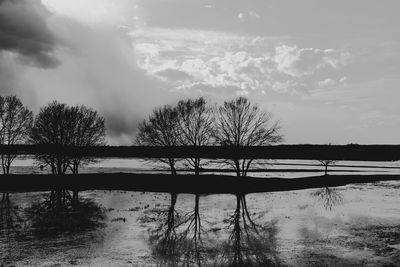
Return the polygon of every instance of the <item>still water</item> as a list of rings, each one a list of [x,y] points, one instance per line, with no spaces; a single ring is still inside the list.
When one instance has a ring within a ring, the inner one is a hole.
[[[9,201],[1,201],[0,212],[0,262],[5,266],[295,266],[400,266],[400,182],[379,182],[381,183],[350,185],[342,187],[301,190],[297,191],[240,195],[202,195],[113,191],[91,191],[81,192],[78,208],[58,214],[48,209],[51,199],[48,192],[10,194]],[[109,160],[87,168],[86,172],[128,171],[133,166],[136,170],[143,164],[114,160]],[[36,168],[22,163],[15,168],[14,172],[39,172]],[[257,176],[303,176],[307,174],[257,173]],[[366,167],[367,172],[383,171]],[[388,169],[387,172],[397,172],[397,169]],[[395,163],[384,166],[399,166]],[[376,167],[377,163],[367,163]],[[283,168],[274,166],[270,168]]]

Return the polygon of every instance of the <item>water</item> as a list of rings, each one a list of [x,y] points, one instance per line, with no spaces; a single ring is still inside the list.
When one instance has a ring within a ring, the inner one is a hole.
[[[36,204],[43,204],[48,197],[48,193],[24,193],[12,194],[7,206],[4,202],[0,210],[0,262],[7,266],[174,266],[227,266],[251,264],[257,266],[400,266],[400,203],[399,194],[400,182],[379,182],[381,183],[351,185],[335,188],[313,189],[285,192],[250,194],[245,196],[227,195],[196,196],[189,194],[148,193],[117,191],[88,191],[80,193],[82,203],[79,209],[84,212],[67,212],[60,222],[58,215],[42,212],[39,218],[32,208]],[[127,160],[108,160],[89,167],[83,171],[107,172],[113,170],[150,169],[137,161]],[[33,172],[37,169],[22,165],[15,168],[15,172]],[[256,173],[262,177],[285,175],[281,173]],[[292,173],[286,176],[306,176],[306,173]],[[369,173],[383,170],[366,168]],[[398,166],[398,163],[386,163],[385,166]],[[376,166],[381,163],[361,163]],[[396,173],[397,169],[386,170]],[[273,168],[283,168],[278,165]]]

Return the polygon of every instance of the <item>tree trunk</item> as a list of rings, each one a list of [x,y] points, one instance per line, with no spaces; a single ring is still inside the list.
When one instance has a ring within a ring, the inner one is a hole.
[[[79,191],[77,190],[73,190],[72,193],[73,193],[72,200],[72,205],[74,208],[77,207],[78,203],[78,197]],[[73,168],[73,174],[78,174],[78,167],[79,165],[74,163]]]
[[[177,174],[176,172],[174,159],[167,159],[169,160],[170,170],[171,168],[171,173],[172,175],[176,175]]]

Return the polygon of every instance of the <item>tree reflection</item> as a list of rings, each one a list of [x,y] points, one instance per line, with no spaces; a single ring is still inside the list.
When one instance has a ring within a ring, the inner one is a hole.
[[[26,210],[28,217],[30,220],[32,228],[36,234],[43,235],[52,235],[61,232],[75,232],[95,228],[103,225],[103,221],[105,217],[105,213],[104,209],[91,199],[79,198],[74,205],[66,205],[66,201],[60,200],[59,196],[52,193],[46,196],[43,201],[34,204]],[[63,190],[63,192],[68,192],[67,190]]]
[[[207,226],[201,219],[199,205],[200,195],[195,195],[194,209],[185,215],[181,215],[175,210],[176,200],[176,195],[171,194],[171,202],[169,208],[163,211],[155,211],[155,215],[150,220],[147,216],[142,222],[155,222],[156,226],[149,230],[150,238],[149,238],[153,254],[158,260],[161,266],[272,266],[281,264],[277,256],[276,241],[276,237],[277,231],[276,222],[272,222],[264,224],[259,224],[255,222],[247,207],[245,195],[236,195],[236,207],[233,213],[226,221],[229,225],[222,232],[217,235],[216,232],[208,231]],[[158,219],[164,219],[159,222]]]
[[[150,217],[142,218],[142,222],[156,221],[160,223],[155,228],[150,231],[150,240],[149,240],[153,250],[153,254],[161,258],[165,261],[174,261],[178,254],[179,248],[179,237],[177,233],[176,229],[179,223],[179,215],[175,208],[176,203],[177,199],[177,194],[171,193],[170,198],[170,205],[168,209],[159,211],[152,211],[156,213],[154,217]]]
[[[221,265],[232,266],[272,266],[279,265],[279,260],[277,256],[276,243],[276,236],[277,232],[276,221],[265,224],[257,224],[252,218],[247,206],[245,195],[236,195],[236,208],[233,214],[228,220],[229,224],[228,228],[230,231],[228,240],[224,243],[223,262]]]
[[[11,235],[15,234],[19,234],[19,233],[22,228],[23,220],[20,215],[19,208],[19,207],[13,204],[8,197],[4,198],[0,201],[0,236],[9,238]]]
[[[331,210],[335,206],[342,204],[343,200],[343,196],[342,195],[338,190],[334,188],[325,187],[319,189],[313,193],[311,194],[315,197],[320,201],[321,201],[324,207],[325,208]]]
[[[201,266],[203,260],[207,258],[203,254],[207,247],[202,239],[205,232],[201,220],[199,207],[200,195],[195,195],[195,203],[193,211],[186,214],[181,214],[175,209],[177,198],[176,194],[171,193],[171,201],[167,210],[153,210],[153,216],[147,216],[139,220],[146,223],[151,222],[155,222],[156,226],[149,230],[149,242],[152,248],[152,254],[160,261],[159,264],[163,266],[167,265],[169,266],[186,265],[190,266],[194,265]]]
[[[181,232],[181,236],[182,261],[186,266],[190,266],[195,265],[200,266],[204,265],[206,260],[208,261],[214,257],[215,248],[211,244],[209,237],[202,223],[200,213],[200,204],[199,206],[200,199],[200,195],[196,193],[195,198],[195,203],[193,211],[192,211],[187,214],[182,222],[182,228],[185,229]]]

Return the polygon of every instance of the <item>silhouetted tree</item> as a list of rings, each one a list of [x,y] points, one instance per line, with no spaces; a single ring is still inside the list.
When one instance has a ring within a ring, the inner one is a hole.
[[[47,144],[65,146],[72,145],[74,142],[74,131],[76,123],[77,112],[66,105],[55,101],[53,102],[42,108],[41,108],[39,113],[36,117],[34,123],[30,136],[31,143],[37,145],[45,145]],[[71,160],[67,155],[63,155],[55,150],[53,154],[45,154],[37,156],[37,160],[44,163],[46,165],[50,166],[52,173],[55,174],[61,175],[65,174],[69,167]]]
[[[76,124],[74,128],[74,133],[72,143],[75,146],[101,146],[106,144],[105,137],[106,136],[105,129],[105,119],[92,109],[82,105],[83,106],[76,106],[71,108],[76,114]],[[90,163],[94,159],[78,157],[73,157],[70,166],[71,172],[77,175],[79,171],[79,167],[87,163]]]
[[[11,96],[5,96],[7,97],[0,96],[0,145],[11,145],[24,143],[27,139],[29,133],[31,129],[33,121],[33,117],[32,112],[27,109],[22,103],[20,99],[13,95]],[[17,155],[9,154],[3,154],[2,152],[1,157],[2,169],[4,174],[9,174],[11,165]],[[4,193],[3,197],[8,197],[8,193]]]
[[[35,119],[33,128],[30,135],[30,139],[33,144],[40,145],[49,144],[63,146],[88,146],[103,145],[105,141],[105,133],[104,118],[100,117],[96,112],[89,108],[82,106],[71,107],[61,103],[54,101],[41,109]],[[51,168],[53,174],[64,175],[69,168],[74,174],[78,173],[78,168],[84,163],[90,161],[90,159],[83,159],[80,157],[67,156],[54,150],[54,153],[38,155],[37,160],[47,165]],[[58,190],[51,193],[57,200],[58,205],[65,205],[65,199],[69,197],[69,193],[65,190]],[[77,191],[74,191],[73,201],[77,201]]]
[[[325,175],[328,175],[328,166],[331,165],[335,164],[337,162],[334,160],[319,160],[320,163],[324,166],[325,166]]]
[[[138,133],[136,137],[136,144],[144,146],[167,146],[172,147],[178,145],[177,126],[178,128],[178,115],[176,109],[175,109],[168,105],[166,105],[160,108],[154,109],[152,113],[148,119],[141,122],[138,127]],[[158,159],[163,163],[167,164],[169,166],[172,175],[176,175],[176,165],[177,159],[171,157],[166,159]]]
[[[238,147],[245,146],[264,146],[281,142],[284,138],[280,132],[280,127],[278,122],[273,122],[271,114],[263,111],[256,105],[252,103],[244,97],[240,97],[231,101],[225,101],[222,106],[221,106],[216,109],[216,115],[215,138],[216,142],[222,145],[234,146]],[[247,173],[254,159],[246,159],[234,158],[224,162],[228,164],[235,170],[237,176],[247,176]]]
[[[180,145],[189,146],[201,146],[210,145],[212,142],[214,117],[213,118],[212,109],[208,107],[206,102],[203,97],[193,100],[191,99],[179,101],[176,108],[178,116],[178,129],[177,136]],[[191,158],[187,160],[189,166],[193,168],[195,175],[199,175],[201,164],[201,158]]]

